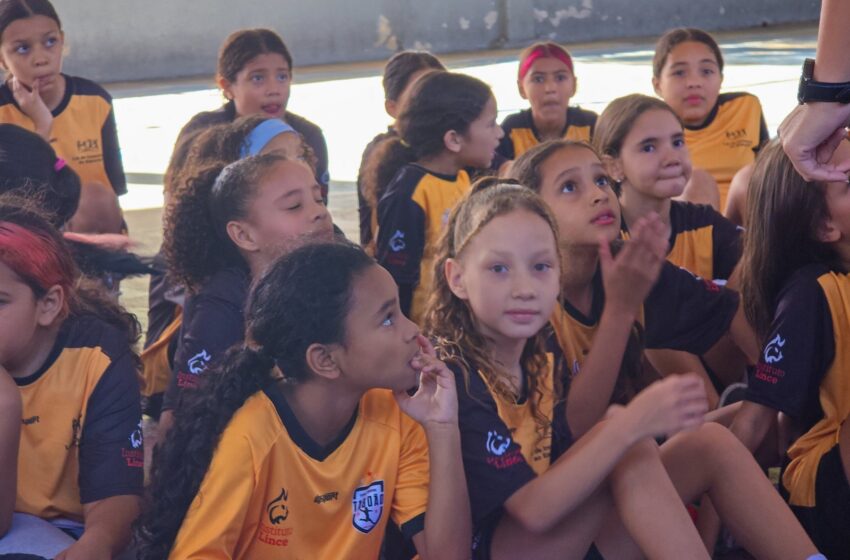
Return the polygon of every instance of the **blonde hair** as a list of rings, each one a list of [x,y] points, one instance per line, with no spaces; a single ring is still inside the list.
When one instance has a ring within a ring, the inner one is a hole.
[[[460,365],[468,391],[471,362],[478,369],[496,395],[509,402],[517,402],[515,390],[507,380],[506,368],[496,362],[487,350],[487,340],[475,327],[474,314],[468,302],[458,297],[451,290],[444,272],[446,260],[459,257],[472,239],[492,220],[519,210],[525,210],[542,218],[551,228],[560,271],[561,258],[556,221],[548,207],[537,194],[511,180],[487,177],[475,182],[470,193],[458,203],[452,212],[440,243],[434,270],[434,285],[427,307],[424,322],[426,332],[435,337],[442,358]],[[527,385],[529,400],[539,437],[544,436],[553,421],[538,409],[543,393],[543,376],[549,374],[549,364],[544,347],[549,329],[545,328],[527,340],[520,359],[523,370],[527,373]],[[556,395],[560,396],[563,391],[556,376],[554,382]]]

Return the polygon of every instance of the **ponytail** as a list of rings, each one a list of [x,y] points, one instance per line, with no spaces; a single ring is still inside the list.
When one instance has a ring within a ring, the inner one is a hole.
[[[139,548],[137,558],[141,560],[159,560],[167,557],[189,508],[197,493],[208,469],[221,435],[236,412],[250,396],[264,389],[276,380],[271,373],[275,362],[265,351],[246,347],[231,349],[218,367],[205,374],[202,389],[187,396],[186,404],[175,411],[175,422],[166,440],[158,446],[151,472],[151,482],[144,511],[136,524],[136,536]]]
[[[379,202],[390,183],[401,168],[417,159],[413,149],[398,137],[393,136],[382,141],[372,152],[367,161],[364,176],[364,196],[375,214]]]

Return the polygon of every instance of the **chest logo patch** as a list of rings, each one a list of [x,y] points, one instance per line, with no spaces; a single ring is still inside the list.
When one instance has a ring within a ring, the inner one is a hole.
[[[354,528],[363,533],[369,533],[379,522],[382,516],[384,500],[384,483],[382,479],[365,486],[358,487],[354,492],[352,500],[352,508],[353,516],[352,520]]]
[[[780,361],[784,358],[781,349],[785,346],[786,340],[782,338],[780,334],[777,334],[766,346],[764,352],[764,359],[765,363],[772,364]]]

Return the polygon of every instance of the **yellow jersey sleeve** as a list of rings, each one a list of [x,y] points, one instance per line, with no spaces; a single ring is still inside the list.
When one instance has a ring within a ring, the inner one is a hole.
[[[403,534],[409,538],[421,531],[424,526],[424,514],[427,508],[428,501],[429,471],[430,466],[428,444],[423,428],[416,422],[402,412],[401,417],[401,428],[402,444],[398,467],[398,477],[391,512],[392,519],[401,529]]]

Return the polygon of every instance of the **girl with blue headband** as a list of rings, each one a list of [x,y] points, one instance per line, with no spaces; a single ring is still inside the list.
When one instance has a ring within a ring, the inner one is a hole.
[[[149,329],[147,350],[142,354],[145,365],[145,395],[149,400],[147,412],[153,416],[176,408],[182,389],[195,387],[202,371],[232,344],[243,340],[243,307],[249,283],[271,260],[307,239],[315,238],[327,240],[333,238],[333,227],[311,164],[311,154],[297,133],[282,120],[248,117],[231,124],[209,129],[198,137],[181,171],[171,182],[172,193],[166,212],[162,259],[174,283],[164,278],[153,284],[149,316],[157,330]],[[174,291],[185,291],[185,301],[170,301],[165,295]],[[169,427],[171,415],[168,411],[161,419],[160,432]]]

